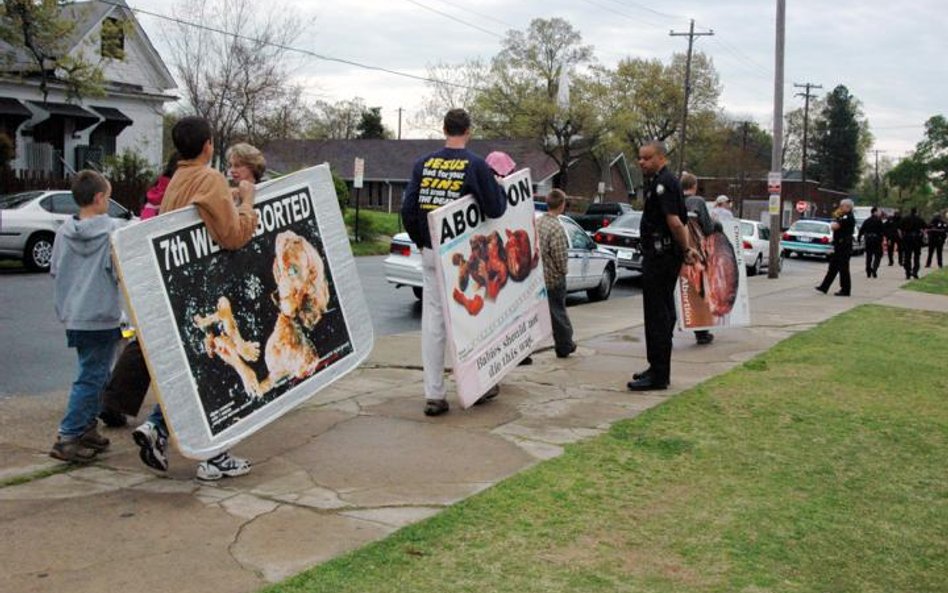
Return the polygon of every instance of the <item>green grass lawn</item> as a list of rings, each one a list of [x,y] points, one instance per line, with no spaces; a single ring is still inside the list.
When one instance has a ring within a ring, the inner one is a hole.
[[[786,341],[735,370],[696,387],[633,420],[616,423],[608,434],[569,447],[563,456],[522,473],[417,525],[267,589],[270,593],[307,592],[626,592],[792,592],[915,593],[948,591],[948,375],[945,364],[948,315],[864,306]]]
[[[355,256],[388,254],[390,247],[390,240],[392,236],[403,230],[400,225],[399,214],[382,212],[362,209],[359,213],[359,227],[360,241],[350,241]],[[344,218],[350,237],[354,237],[355,227],[355,208],[348,208],[344,214]]]
[[[907,283],[904,287],[905,289],[928,293],[943,295],[948,295],[948,268],[944,268],[936,270],[921,278]]]

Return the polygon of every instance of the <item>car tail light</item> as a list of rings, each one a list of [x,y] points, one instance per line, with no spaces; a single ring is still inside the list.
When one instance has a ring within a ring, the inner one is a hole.
[[[604,218],[602,222],[602,227],[606,227],[610,225],[611,221],[608,219]]]
[[[782,238],[784,240],[788,240],[788,241],[792,239],[792,236],[788,233],[783,233]]]
[[[393,254],[408,257],[411,255],[411,247],[408,245],[392,243],[390,249],[390,253]]]
[[[743,249],[748,250],[752,249],[752,246],[750,242],[745,240],[745,241],[742,242]]]
[[[820,237],[819,242],[822,244],[828,244],[830,243],[830,239],[829,238],[824,236],[825,237]]]

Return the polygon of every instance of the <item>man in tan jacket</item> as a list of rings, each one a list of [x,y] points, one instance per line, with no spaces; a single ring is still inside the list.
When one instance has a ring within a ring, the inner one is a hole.
[[[159,214],[164,214],[193,204],[197,209],[211,236],[223,249],[236,250],[247,244],[255,232],[258,216],[253,208],[255,192],[254,184],[243,180],[238,189],[239,204],[236,204],[223,174],[209,166],[214,153],[211,130],[207,121],[198,117],[185,117],[176,123],[172,131],[173,142],[182,159],[165,193]],[[147,421],[133,431],[133,437],[140,450],[140,458],[147,465],[162,472],[168,469],[166,452],[168,432],[160,407],[156,404]],[[223,477],[234,477],[248,473],[251,468],[250,462],[225,452],[198,464],[197,477],[203,480],[217,480]],[[142,359],[142,372],[148,372]]]

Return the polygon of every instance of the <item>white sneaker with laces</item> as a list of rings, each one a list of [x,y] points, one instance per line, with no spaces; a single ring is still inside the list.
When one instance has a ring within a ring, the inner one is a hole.
[[[139,453],[141,461],[151,468],[161,471],[165,471],[169,468],[166,454],[167,440],[167,436],[163,435],[156,425],[151,422],[145,422],[134,430],[132,434],[133,439],[140,449]]]
[[[197,478],[206,481],[214,481],[219,480],[224,477],[235,477],[247,474],[251,471],[251,464],[249,460],[242,458],[232,456],[229,452],[224,452],[213,458],[204,461],[199,464],[197,468]]]

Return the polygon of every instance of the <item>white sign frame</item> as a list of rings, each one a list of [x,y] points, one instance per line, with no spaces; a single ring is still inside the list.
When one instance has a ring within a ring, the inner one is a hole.
[[[315,239],[310,242],[321,259],[330,303],[315,327],[329,319],[335,320],[331,329],[344,328],[341,345],[327,355],[316,341],[309,342],[320,366],[310,365],[307,376],[287,377],[272,383],[271,390],[255,397],[246,396],[242,411],[227,418],[228,425],[212,427],[214,411],[208,409],[206,396],[195,377],[194,340],[186,340],[180,311],[173,310],[169,279],[174,273],[167,261],[161,261],[155,245],[163,239],[185,231],[200,236],[205,228],[194,206],[126,227],[113,234],[112,243],[118,272],[158,398],[171,434],[183,456],[203,460],[226,450],[315,395],[319,391],[359,366],[370,355],[374,340],[373,329],[328,165],[322,164],[258,186],[254,207],[263,214],[255,236],[247,246],[234,252],[220,251],[198,257],[195,245],[185,247],[196,262],[206,261],[213,267],[218,257],[231,258],[232,269],[245,261],[236,258],[258,258],[259,265],[240,279],[252,287],[258,281],[265,287],[270,279],[261,278],[268,272],[276,276],[276,258],[261,249],[257,241],[274,241],[292,234],[276,223],[292,219],[291,212],[299,216],[296,223],[316,231]],[[278,332],[275,324],[272,333],[261,327],[263,334],[244,337],[259,344],[259,361],[263,361],[269,341],[264,341]],[[278,295],[260,294],[261,306],[277,307],[276,318],[283,314]],[[217,324],[207,335],[222,331],[223,324]],[[214,364],[227,365],[220,354]],[[274,216],[278,209],[285,215],[281,220]],[[239,375],[236,367],[222,371]],[[264,221],[276,221],[269,228]]]

